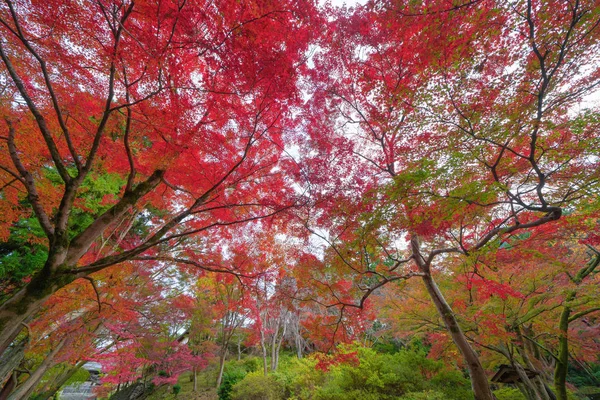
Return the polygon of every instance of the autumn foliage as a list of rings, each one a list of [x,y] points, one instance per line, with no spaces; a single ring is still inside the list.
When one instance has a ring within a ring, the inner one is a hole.
[[[311,362],[317,371],[353,369],[378,356],[337,345],[360,340],[365,346],[401,342],[468,373],[476,400],[494,400],[489,378],[500,364],[510,365],[519,376],[522,395],[535,400],[566,399],[568,369],[598,363],[597,277],[599,254],[600,117],[597,102],[600,79],[600,3],[596,0],[369,1],[348,8],[305,1],[208,1],[6,0],[0,7],[0,384],[0,399],[52,396],[86,360],[103,364],[102,394],[139,382],[173,386],[182,372],[215,368],[216,387],[231,377],[224,368],[227,360],[245,352],[260,355],[265,380],[279,368],[279,352],[292,349],[298,358],[317,351]]]

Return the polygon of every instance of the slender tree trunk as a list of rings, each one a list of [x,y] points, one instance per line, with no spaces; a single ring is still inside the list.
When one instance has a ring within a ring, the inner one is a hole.
[[[539,370],[533,363],[530,356],[531,353],[535,358],[535,348],[532,348],[531,344],[522,334],[521,329],[518,325],[515,329],[517,337],[517,350],[523,361],[525,366],[531,370],[539,374],[539,375],[528,379],[526,372],[521,364],[515,361],[514,360],[513,365],[519,374],[522,380],[528,384],[535,394],[535,400],[552,400],[553,395],[551,396],[544,382],[543,374]]]
[[[300,334],[298,328],[298,330],[294,332],[294,336],[298,360],[303,358],[303,345],[302,338]]]
[[[568,358],[569,354],[568,341],[568,333],[569,319],[571,311],[570,307],[565,306],[561,314],[559,322],[559,344],[558,353],[554,376],[554,385],[556,390],[557,400],[567,400],[566,378],[568,370]],[[575,296],[573,291],[567,297],[566,302],[572,301]]]
[[[286,334],[286,329],[287,325],[284,320],[282,333],[280,338],[278,341],[277,346],[274,357],[275,361],[273,362],[273,366],[272,370],[274,371],[277,370],[278,366],[280,351],[283,342]]]
[[[24,349],[28,339],[24,339],[9,347],[5,353],[0,356],[0,383],[5,381],[8,377],[12,375],[13,370],[20,364],[24,357]]]
[[[303,357],[302,349],[297,339],[296,343],[297,353],[297,357],[298,359],[302,359]]]
[[[56,355],[64,345],[66,341],[64,339],[55,346],[55,347],[47,356],[44,360],[25,382],[20,386],[8,397],[8,400],[17,400],[28,399],[29,395],[31,395],[47,370],[53,365],[53,361]]]
[[[10,394],[15,388],[17,384],[17,377],[16,372],[13,372],[5,384],[0,392],[0,400],[6,400]]]
[[[68,380],[81,368],[82,368],[86,361],[80,361],[69,369],[59,377],[56,381],[51,384],[49,388],[44,390],[37,398],[39,400],[48,400],[53,397]]]
[[[531,397],[533,397],[533,395],[530,390],[526,385],[521,382],[517,382],[516,385],[519,390],[525,398],[527,400],[535,400]]]
[[[576,290],[571,290],[567,295],[564,302],[564,306],[559,321],[559,346],[554,375],[554,382],[557,393],[557,400],[567,400],[566,379],[568,368],[569,355],[568,338],[568,330],[570,322],[572,322],[572,318],[581,317],[587,313],[597,310],[595,307],[584,313],[579,313],[575,316],[571,316],[572,309],[569,304],[576,298],[577,294]],[[595,272],[596,268],[600,265],[600,252],[591,248],[594,253],[593,258],[582,268],[578,272],[571,280],[578,286],[586,277]]]
[[[240,361],[241,359],[241,344],[242,338],[240,337],[242,336],[238,337],[237,346],[237,360]]]
[[[487,376],[481,364],[478,356],[469,343],[458,323],[451,308],[444,298],[435,282],[429,273],[426,273],[423,279],[428,292],[434,303],[439,314],[442,318],[446,327],[459,350],[466,364],[470,377],[475,400],[495,400],[495,396],[492,393]]]
[[[264,328],[261,327],[260,333],[261,337],[260,342],[262,350],[263,364],[263,368],[264,376],[268,376],[267,352],[266,343],[265,344]]]
[[[422,279],[431,298],[436,308],[453,340],[460,352],[466,364],[470,377],[475,400],[496,400],[491,390],[487,377],[477,354],[471,346],[459,325],[451,308],[440,291],[431,274],[430,267],[421,255],[419,239],[417,235],[412,235],[411,244],[413,255],[416,263],[422,273]]]
[[[544,397],[542,393],[540,393],[539,389],[532,380],[528,377],[526,372],[520,363],[515,360],[512,364],[520,378],[522,383],[527,389],[528,396],[527,396],[529,400],[550,400]]]
[[[276,324],[275,329],[273,330],[271,342],[271,369],[273,372],[276,368],[276,363],[277,341],[279,331],[280,319],[280,318],[278,318]]]
[[[197,384],[197,369],[195,366],[193,369],[193,392],[197,392],[198,391]]]
[[[222,351],[219,360],[219,370],[216,385],[217,390],[221,385],[224,371],[224,367],[227,350],[227,347],[225,346]]]

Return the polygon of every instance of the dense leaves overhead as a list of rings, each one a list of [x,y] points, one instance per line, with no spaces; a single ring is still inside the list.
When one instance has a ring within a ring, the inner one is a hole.
[[[4,86],[1,104],[6,134],[2,143],[3,214],[2,237],[10,242],[10,226],[34,214],[50,244],[45,274],[56,275],[57,271],[88,273],[134,257],[156,246],[219,225],[226,225],[268,216],[296,202],[287,175],[295,166],[283,152],[291,129],[291,109],[299,102],[295,80],[305,60],[305,49],[312,34],[309,25],[314,11],[311,4],[211,2],[65,2],[6,2],[2,7],[2,51]],[[112,186],[93,188],[89,182],[105,179],[112,175]],[[84,213],[89,216],[75,222]]]
[[[157,383],[175,383],[179,372],[217,362],[219,385],[230,346],[261,348],[264,374],[277,369],[280,348],[294,347],[299,357],[309,350],[332,350],[338,341],[375,341],[388,333],[404,341],[415,334],[426,341],[430,357],[452,359],[469,373],[475,399],[493,400],[485,369],[502,362],[537,370],[548,380],[553,367],[558,398],[564,400],[569,354],[587,363],[586,349],[597,349],[593,288],[597,285],[600,118],[597,102],[600,79],[600,3],[596,0],[370,1],[347,9],[305,1],[203,1],[5,0],[0,7],[0,355],[24,347],[11,369],[1,370],[2,391],[31,394],[44,369],[58,363],[77,365],[90,353],[107,367],[106,388],[150,376]],[[348,363],[348,372],[360,368],[353,350],[319,358],[319,367]],[[540,399],[551,398],[541,380],[528,382],[523,384]],[[26,363],[42,372],[24,378],[17,367]]]

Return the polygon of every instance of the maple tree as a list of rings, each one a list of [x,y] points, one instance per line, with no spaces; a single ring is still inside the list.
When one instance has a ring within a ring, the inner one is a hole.
[[[311,82],[315,90],[306,112],[310,148],[316,156],[306,160],[313,175],[315,212],[304,218],[310,229],[321,234],[355,278],[348,284],[365,295],[391,281],[420,276],[442,320],[465,361],[477,400],[493,398],[481,361],[465,335],[454,312],[433,277],[453,257],[473,257],[497,249],[505,238],[557,221],[566,210],[581,210],[598,190],[597,113],[597,108],[580,106],[583,97],[595,92],[598,82],[598,2],[540,2],[529,0],[508,5],[490,1],[466,2],[462,5],[441,1],[418,5],[389,2],[370,3],[353,11],[333,10],[333,21],[321,42],[322,50],[316,55]],[[377,246],[377,257],[373,263],[367,261]]]
[[[11,242],[11,228],[27,220],[38,232],[20,239],[22,243],[42,244],[45,253],[35,262],[33,278],[8,294],[0,309],[0,349],[5,350],[22,328],[21,322],[36,313],[52,293],[78,279],[127,260],[158,258],[164,250],[179,246],[178,253],[170,252],[168,261],[203,268],[209,257],[198,258],[198,240],[188,249],[185,238],[190,235],[218,236],[220,227],[266,217],[294,204],[295,194],[284,178],[291,166],[283,153],[286,122],[291,108],[298,100],[295,81],[310,36],[309,23],[314,8],[310,2],[200,2],[12,1],[3,2],[0,12],[3,89],[1,107],[4,124],[1,159],[2,199],[2,239]],[[90,208],[85,196],[94,196],[85,182],[111,175],[119,182],[116,190],[109,191]],[[85,212],[87,221],[74,218]]]
[[[203,368],[210,353],[192,354],[189,345],[180,341],[180,334],[196,304],[176,285],[165,284],[173,277],[165,276],[165,268],[122,264],[119,269],[110,268],[94,276],[94,287],[88,284],[67,286],[53,295],[45,304],[42,316],[28,325],[27,343],[20,366],[13,374],[16,378],[17,386],[1,394],[10,394],[9,398],[21,398],[35,392],[39,398],[50,398],[86,361],[93,360],[103,365],[104,377],[102,390],[109,390],[121,383],[125,383],[143,377],[158,384],[173,383],[181,372],[193,368]],[[40,379],[52,368],[59,365],[67,366],[66,370],[52,384],[39,385]],[[62,343],[61,349],[54,351],[57,342]],[[16,375],[17,370],[21,370],[21,376]]]
[[[566,396],[565,375],[558,380],[555,373],[569,364],[559,362],[559,354],[566,352],[571,359],[580,362],[595,362],[597,350],[597,302],[594,276],[587,275],[588,280],[576,283],[575,276],[582,271],[593,271],[596,258],[593,250],[568,237],[570,221],[568,217],[549,229],[513,238],[497,251],[479,255],[476,259],[468,259],[448,265],[445,274],[438,275],[438,280],[459,319],[469,341],[477,348],[483,364],[489,370],[508,363],[519,375],[518,387],[527,399],[548,399]],[[387,288],[385,295],[374,299],[382,312],[377,314],[391,326],[391,330],[402,337],[421,335],[432,344],[429,355],[434,358],[443,357],[450,363],[457,356],[450,339],[432,305],[426,301],[425,289],[406,282],[399,293],[398,288]],[[565,311],[573,314],[568,331],[560,327]],[[533,371],[535,375],[529,377],[525,370]]]
[[[596,0],[371,1],[353,8],[318,7],[310,1],[219,1],[5,0],[0,7],[0,109],[3,127],[0,140],[0,380],[5,385],[0,396],[27,397],[37,389],[48,398],[65,376],[40,388],[43,375],[59,363],[75,367],[91,355],[106,366],[105,391],[147,378],[159,384],[174,384],[183,370],[199,371],[218,354],[217,387],[221,382],[229,349],[235,340],[241,358],[242,326],[249,335],[245,344],[260,344],[264,376],[252,375],[247,388],[272,380],[282,347],[295,347],[299,359],[306,350],[334,351],[338,342],[375,341],[395,319],[412,320],[410,330],[424,331],[430,357],[461,358],[457,365],[468,370],[476,400],[493,400],[486,370],[507,359],[521,375],[523,392],[531,398],[548,399],[552,370],[558,397],[566,400],[566,375],[570,355],[583,358],[584,349],[595,348],[594,327],[586,324],[598,309],[593,293],[598,265],[598,201],[600,189],[600,114],[594,99],[600,86],[600,3]],[[341,350],[337,354],[314,356],[307,364],[325,370],[332,366],[351,376],[366,367],[356,364],[356,352]],[[383,314],[380,305],[403,301],[402,316]],[[536,369],[541,376],[528,380],[523,368]],[[379,358],[362,349],[367,363]]]

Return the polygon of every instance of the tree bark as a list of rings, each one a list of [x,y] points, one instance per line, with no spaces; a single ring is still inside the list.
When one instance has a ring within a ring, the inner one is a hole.
[[[219,370],[217,378],[216,386],[217,390],[221,385],[224,371],[224,365],[227,351],[227,347],[225,347],[221,353],[222,353],[219,359]]]
[[[554,376],[554,383],[558,400],[567,400],[566,379],[568,368],[568,357],[569,353],[568,344],[568,333],[569,319],[571,311],[570,307],[566,306],[563,309],[559,322],[559,345],[557,359]],[[573,291],[567,297],[566,302],[572,301],[575,296]]]
[[[570,322],[597,309],[591,309],[587,311],[578,313],[571,317],[572,308],[569,304],[576,298],[577,294],[576,289],[568,292],[564,302],[564,306],[559,321],[559,346],[554,375],[554,383],[558,400],[567,400],[566,379],[568,368],[569,355],[568,336],[568,330]],[[575,277],[571,278],[574,284],[578,285],[588,276],[593,273],[600,264],[600,254],[596,249],[590,248],[595,252],[594,256],[589,263],[579,270]]]
[[[0,360],[0,383],[5,381],[8,377],[12,375],[12,371],[20,364],[24,357],[24,349],[28,339],[24,339],[16,343],[14,343],[5,353],[1,355]],[[0,394],[0,399],[2,398]]]
[[[27,399],[34,390],[47,370],[53,365],[54,358],[64,345],[66,341],[64,338],[61,342],[59,342],[27,380],[12,393],[8,398],[8,400],[18,400]]]
[[[260,342],[262,350],[263,366],[264,377],[268,375],[267,350],[265,341],[264,328],[264,327],[261,327],[260,332]]]
[[[281,335],[281,336],[277,342],[276,349],[274,352],[274,361],[272,361],[272,371],[276,371],[278,367],[279,358],[280,352],[280,350],[286,334],[287,326],[285,319],[284,318],[283,325],[283,329]]]
[[[79,361],[76,365],[72,366],[69,370],[62,374],[56,381],[52,383],[50,387],[42,392],[37,398],[39,400],[48,400],[55,395],[66,382],[81,368],[82,368],[86,361]]]
[[[13,372],[0,391],[0,400],[4,400],[7,399],[10,394],[15,388],[17,384],[17,379],[16,372]]]
[[[20,290],[17,294],[0,306],[0,356],[5,352],[23,328],[23,323],[31,316],[39,310],[40,306],[51,294],[41,296],[33,294],[27,287]]]
[[[425,274],[422,278],[428,292],[434,303],[439,314],[442,318],[446,327],[459,350],[466,364],[470,377],[475,400],[496,400],[489,385],[487,376],[481,364],[478,356],[469,343],[466,337],[462,331],[455,317],[451,308],[445,300],[438,287],[430,274]]]
[[[281,320],[281,316],[277,319],[275,327],[272,334],[273,335],[271,339],[271,370],[275,372],[276,366],[277,341],[279,332],[279,328]]]
[[[522,336],[521,328],[518,325],[515,329],[517,337],[517,350],[523,361],[525,366],[531,370],[537,372],[539,375],[529,379],[522,365],[513,359],[511,362],[517,371],[523,382],[530,386],[535,395],[535,400],[552,400],[552,397],[547,388],[543,380],[543,376],[533,363],[529,354],[532,353],[535,357],[535,348],[532,348],[532,344]]]
[[[528,395],[528,399],[533,400],[549,400],[548,396],[544,397],[540,392],[539,389],[535,383],[528,377],[526,372],[522,366],[519,362],[513,360],[512,364],[520,378],[522,383],[526,387]]]
[[[453,340],[461,354],[466,364],[470,377],[475,400],[496,400],[492,392],[487,377],[477,354],[471,346],[459,325],[451,308],[440,291],[431,274],[430,267],[421,254],[420,249],[419,239],[416,235],[412,235],[411,242],[411,246],[415,261],[420,270],[423,274],[422,279],[431,298],[437,310]]]
[[[193,392],[197,392],[198,391],[197,384],[197,369],[195,366],[193,369]]]

